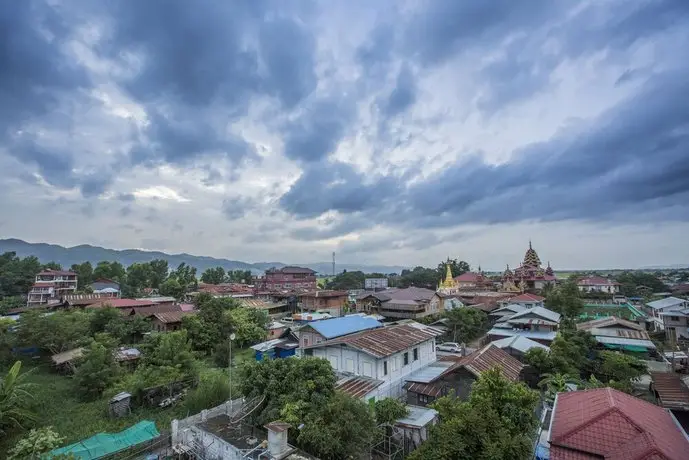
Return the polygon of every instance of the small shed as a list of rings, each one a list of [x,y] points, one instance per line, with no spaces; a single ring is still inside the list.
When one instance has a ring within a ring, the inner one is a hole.
[[[115,395],[109,402],[109,413],[111,417],[123,417],[129,415],[131,412],[130,401],[131,403],[131,394],[126,392],[122,392]]]
[[[74,362],[83,356],[84,348],[78,348],[59,353],[51,356],[51,360],[58,371],[62,373],[73,373],[75,369]]]

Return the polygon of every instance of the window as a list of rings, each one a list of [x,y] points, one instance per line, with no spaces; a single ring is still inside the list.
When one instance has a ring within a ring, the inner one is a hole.
[[[397,371],[398,365],[398,358],[396,357],[395,356],[392,360],[392,370],[393,372]]]
[[[309,341],[307,337],[304,337],[303,340],[303,346],[305,347],[309,345]]]
[[[413,360],[416,361],[419,359],[418,354],[418,348],[414,348],[413,351]]]
[[[383,363],[383,374],[386,375],[388,374],[388,363],[389,362],[385,361]]]
[[[675,322],[679,321],[679,317],[677,316],[671,316],[670,319],[671,321]]]
[[[405,366],[409,364],[409,353],[407,352],[406,351],[403,355],[403,366]]]
[[[427,400],[429,399],[427,395],[421,394],[419,394],[417,395],[418,403],[425,404],[426,404],[430,401]]]

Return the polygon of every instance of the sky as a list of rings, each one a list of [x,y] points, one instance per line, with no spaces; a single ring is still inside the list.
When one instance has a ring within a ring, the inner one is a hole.
[[[608,0],[598,1],[506,0],[350,1],[188,0],[106,1],[68,0],[2,2],[0,16],[0,237],[66,245],[91,244],[115,249],[136,248],[256,261],[301,263],[330,260],[332,251],[342,263],[434,266],[450,255],[494,271],[520,262],[530,240],[542,259],[558,270],[689,264],[689,3],[685,0]]]

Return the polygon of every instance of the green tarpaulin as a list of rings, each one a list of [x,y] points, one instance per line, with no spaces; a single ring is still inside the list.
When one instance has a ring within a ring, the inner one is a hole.
[[[647,348],[642,346],[628,345],[605,344],[603,344],[605,348],[616,349],[621,349],[626,351],[644,353],[648,352]]]
[[[138,423],[118,433],[100,433],[80,442],[54,450],[48,453],[45,458],[49,459],[55,456],[63,454],[72,454],[81,459],[87,460],[96,459],[131,447],[144,442],[157,438],[160,434],[157,429],[154,422],[145,420]]]

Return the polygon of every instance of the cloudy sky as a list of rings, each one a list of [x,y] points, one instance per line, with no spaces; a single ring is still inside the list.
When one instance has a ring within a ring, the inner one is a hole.
[[[333,250],[342,262],[432,266],[449,255],[493,270],[519,263],[530,238],[541,257],[557,268],[632,267],[689,262],[689,0],[600,0],[582,1],[524,0],[333,1],[148,0],[144,1],[29,0],[2,3],[0,14],[0,236],[75,246],[84,243],[114,248],[139,248],[258,261],[310,262],[328,260]]]

